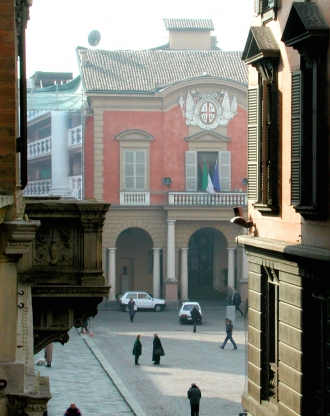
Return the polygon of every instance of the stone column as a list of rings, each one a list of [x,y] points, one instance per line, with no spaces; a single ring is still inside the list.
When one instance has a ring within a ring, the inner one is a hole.
[[[178,303],[178,289],[177,280],[175,274],[176,268],[175,253],[176,255],[175,244],[175,224],[176,220],[167,220],[168,227],[167,240],[167,266],[166,289],[166,294],[165,298],[168,304],[175,305]]]
[[[68,125],[69,113],[65,111],[52,111],[51,116],[51,158],[52,170],[51,174],[52,180],[52,186],[50,191],[53,195],[60,196],[70,196],[71,192],[69,182],[69,163],[68,140]]]
[[[230,286],[233,290],[235,287],[235,260],[234,256],[236,248],[228,248],[228,286]]]
[[[109,283],[111,287],[110,290],[109,296],[109,300],[116,300],[116,248],[108,248],[109,254],[108,259],[109,265],[108,263],[109,277]]]
[[[169,282],[176,282],[177,280],[175,274],[175,224],[176,220],[167,220],[168,227],[167,240],[167,277],[166,281]]]
[[[109,286],[109,278],[107,257],[107,249],[103,247],[102,250],[102,268],[103,274],[107,285],[108,284]],[[106,300],[107,300],[109,296],[108,294],[108,296],[103,299]]]
[[[160,248],[153,248],[153,297],[159,298],[160,296]]]
[[[181,271],[180,275],[181,287],[181,301],[187,301],[189,300],[188,295],[188,248],[181,248]]]

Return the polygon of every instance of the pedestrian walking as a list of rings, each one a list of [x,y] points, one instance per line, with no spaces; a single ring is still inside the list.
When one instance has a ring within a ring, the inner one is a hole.
[[[228,306],[231,305],[232,305],[233,291],[231,287],[232,286],[228,286],[227,292],[226,303]]]
[[[130,319],[131,322],[133,322],[135,314],[136,309],[136,305],[133,299],[134,298],[130,298],[130,299],[127,305]]]
[[[152,360],[156,366],[160,364],[160,358],[161,356],[165,356],[165,353],[160,340],[157,333],[154,333],[153,345],[153,349]]]
[[[64,414],[64,416],[82,416],[82,414],[79,409],[75,406],[75,405],[74,401],[66,411]]]
[[[223,343],[220,347],[222,349],[224,349],[227,342],[230,340],[234,348],[232,349],[237,350],[237,346],[235,342],[232,337],[233,329],[232,321],[227,318],[226,318],[225,322],[226,328],[226,337]]]
[[[53,348],[53,344],[51,341],[51,343],[47,345],[44,349],[45,357],[46,363],[47,361],[46,367],[51,367],[52,358]]]
[[[201,391],[194,381],[193,382],[187,393],[188,399],[190,400],[191,412],[191,416],[198,416],[199,414],[199,410],[201,395]]]
[[[233,300],[233,304],[235,307],[235,315],[237,310],[241,313],[241,317],[242,316],[244,315],[241,309],[240,308],[241,303],[242,305],[241,295],[236,291],[238,290],[234,290]]]
[[[193,307],[191,311],[190,311],[194,326],[193,329],[194,334],[196,331],[196,327],[197,323],[201,320],[201,315],[196,305],[194,306]]]
[[[141,365],[138,362],[140,354],[141,356],[142,354],[142,345],[140,341],[140,334],[138,334],[134,343],[133,350],[132,352],[135,357],[135,365]]]

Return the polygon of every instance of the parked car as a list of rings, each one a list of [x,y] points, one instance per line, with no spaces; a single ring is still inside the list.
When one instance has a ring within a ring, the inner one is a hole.
[[[162,311],[166,306],[166,302],[164,299],[154,298],[150,296],[147,292],[139,291],[129,291],[118,297],[118,302],[120,306],[123,310],[128,311],[127,305],[131,297],[134,301],[138,309],[152,309],[158,312]]]
[[[202,311],[199,303],[197,302],[183,302],[178,314],[179,316],[179,321],[181,325],[185,323],[192,322],[191,311],[194,306],[196,306],[202,316]],[[202,324],[202,318],[201,316],[201,321],[200,319],[199,324]]]

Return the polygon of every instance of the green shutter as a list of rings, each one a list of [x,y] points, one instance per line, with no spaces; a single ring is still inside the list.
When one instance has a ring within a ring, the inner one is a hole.
[[[124,155],[124,190],[141,191],[145,191],[146,183],[146,175],[145,171],[146,159],[146,152],[143,150],[125,150]]]
[[[197,191],[197,152],[195,151],[187,151],[186,154],[186,191]]]
[[[258,124],[259,118],[259,89],[258,85],[253,87],[249,87],[248,92],[248,199],[255,202],[258,200],[259,178],[258,172],[259,160],[259,153],[258,149],[259,143],[259,128]]]
[[[220,151],[219,154],[219,171],[220,183],[221,191],[231,191],[231,152],[229,151]]]
[[[301,168],[301,72],[297,71],[292,73],[292,88],[291,121],[291,205],[299,205],[301,200],[300,188]]]

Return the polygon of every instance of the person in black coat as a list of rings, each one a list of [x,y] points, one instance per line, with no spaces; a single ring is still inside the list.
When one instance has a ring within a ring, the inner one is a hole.
[[[191,416],[198,416],[199,414],[199,408],[201,396],[201,391],[197,385],[195,384],[197,383],[192,383],[187,393],[188,399],[190,400],[191,412]]]
[[[198,306],[194,306],[191,311],[190,311],[194,326],[193,330],[194,334],[196,331],[196,327],[197,323],[201,320],[201,315],[197,307]]]
[[[160,357],[164,355],[165,355],[162,345],[157,333],[154,333],[153,347],[152,362],[153,360],[155,365],[159,365],[160,363]]]
[[[133,354],[135,357],[135,365],[141,365],[138,362],[140,354],[141,356],[142,354],[142,345],[140,341],[140,335],[138,334],[134,343],[133,350]]]
[[[71,403],[70,407],[68,408],[64,414],[64,416],[82,416],[82,414],[79,409],[75,406],[75,403]]]
[[[241,295],[236,291],[238,290],[234,290],[233,303],[233,304],[235,307],[235,314],[237,310],[241,313],[241,316],[243,316],[243,313],[241,309],[240,308],[241,303],[242,305]]]
[[[127,305],[130,319],[130,322],[134,322],[133,321],[135,314],[135,305],[136,305],[133,299],[134,298],[130,298],[130,299]]]

